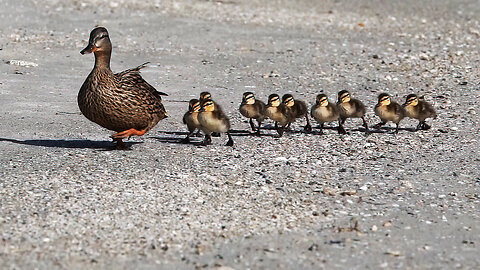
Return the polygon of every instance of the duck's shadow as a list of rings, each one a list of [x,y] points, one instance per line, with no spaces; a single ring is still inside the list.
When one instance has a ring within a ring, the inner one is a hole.
[[[80,140],[56,139],[49,139],[27,140],[21,140],[6,138],[0,138],[0,142],[9,142],[17,144],[36,146],[45,147],[59,148],[74,149],[89,149],[112,150],[116,150],[115,146],[112,141],[102,141]],[[127,142],[125,144],[127,147],[127,151],[132,145],[142,143],[140,142]]]
[[[160,134],[171,135],[175,135],[175,137],[167,136],[152,136],[148,137],[163,143],[176,144],[188,144],[200,146],[204,137],[203,133],[197,135],[197,134],[192,135],[189,142],[183,141],[188,134],[188,132],[178,131],[156,131]],[[276,134],[262,133],[260,135],[256,135],[256,134],[247,130],[230,130],[231,137],[244,137],[248,136],[257,137],[276,137]],[[220,137],[226,137],[223,133]],[[220,136],[211,136],[214,137],[218,137]],[[262,130],[264,129],[262,126]],[[268,129],[270,128],[265,128]]]

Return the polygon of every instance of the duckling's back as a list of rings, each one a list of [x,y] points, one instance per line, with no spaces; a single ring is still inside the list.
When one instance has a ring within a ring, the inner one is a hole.
[[[255,103],[251,104],[241,104],[239,109],[241,114],[246,117],[255,119],[259,121],[263,121],[266,117],[266,104],[263,102],[259,100],[255,100]]]

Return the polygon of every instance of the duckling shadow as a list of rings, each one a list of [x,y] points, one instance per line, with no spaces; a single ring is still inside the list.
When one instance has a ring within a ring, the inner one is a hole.
[[[112,141],[102,141],[80,140],[51,139],[31,140],[21,140],[6,138],[0,138],[0,142],[9,142],[17,144],[36,146],[45,147],[59,148],[74,149],[93,149],[112,150],[116,149]],[[126,142],[127,149],[134,144],[138,144],[142,142]]]
[[[369,129],[370,133],[385,134],[393,133],[395,130],[395,128],[393,127],[387,127],[373,128],[372,126],[372,129]],[[399,131],[404,131],[413,132],[417,131],[413,128],[399,128]],[[360,131],[364,132],[365,130],[366,129],[358,128],[351,131]]]
[[[161,130],[156,132],[169,135],[184,135],[184,136],[188,135],[188,132],[184,131],[163,131]]]
[[[272,134],[262,132],[263,129],[264,131],[264,128],[262,127],[259,135],[258,135],[254,132],[252,132],[248,130],[230,130],[230,134],[233,136],[238,137],[251,137],[249,136],[256,137],[274,137],[274,135]]]
[[[148,137],[162,143],[174,144],[185,145],[189,145],[187,144],[194,145],[200,145],[202,141],[200,140],[192,140],[191,138],[189,142],[185,142],[184,139],[186,137],[177,138],[179,137],[165,137],[151,136],[153,137]],[[187,135],[186,133],[185,136]]]

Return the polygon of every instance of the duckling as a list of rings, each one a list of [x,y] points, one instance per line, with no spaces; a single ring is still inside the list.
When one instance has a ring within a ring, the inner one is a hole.
[[[428,118],[436,118],[437,116],[436,112],[432,105],[426,102],[423,97],[418,97],[414,94],[411,94],[406,97],[406,101],[403,105],[406,112],[406,116],[419,120],[419,123],[416,128],[417,131],[421,129],[426,131],[432,127],[429,125],[424,121]]]
[[[189,102],[189,107],[188,111],[184,114],[183,119],[183,123],[186,124],[188,129],[189,133],[186,138],[185,138],[181,141],[188,144],[190,137],[194,132],[196,129],[200,129],[200,124],[198,120],[198,115],[201,107],[198,99],[191,99]]]
[[[399,123],[405,116],[405,110],[398,103],[391,101],[390,95],[386,93],[383,93],[378,96],[378,102],[376,105],[374,110],[376,115],[381,119],[381,122],[373,126],[377,129],[384,125],[389,121],[396,123],[396,128],[394,132],[395,134],[398,133],[399,127]]]
[[[205,92],[201,92],[200,95],[199,101],[201,105],[204,101],[208,100],[211,100],[216,104],[213,100],[211,94],[209,92],[203,91]],[[216,137],[220,137],[220,134],[217,132],[212,132],[211,136]]]
[[[245,92],[243,95],[242,102],[239,108],[240,112],[244,117],[249,118],[249,122],[252,129],[258,135],[260,135],[261,123],[267,118],[266,113],[266,104],[263,102],[255,98],[254,94],[251,92]],[[255,127],[253,121],[254,118],[257,122],[259,127]]]
[[[320,134],[323,134],[324,123],[336,121],[339,119],[339,114],[337,106],[329,102],[328,97],[324,94],[319,94],[316,98],[316,104],[312,106],[311,111],[311,115],[316,121],[320,123]],[[340,127],[338,127],[338,131],[340,134]]]
[[[200,111],[198,115],[198,120],[200,124],[200,129],[205,133],[205,137],[203,143],[201,144],[206,145],[211,144],[211,135],[213,132],[222,133],[226,133],[229,139],[226,146],[233,146],[234,142],[230,134],[230,124],[229,119],[223,112],[220,106],[211,100],[205,99],[202,104]]]
[[[266,111],[266,115],[275,122],[275,127],[280,138],[283,135],[285,128],[287,125],[295,120],[295,116],[289,107],[288,107],[283,103],[280,102],[280,97],[276,94],[271,94],[268,99],[268,103]],[[281,127],[278,126],[280,123]]]
[[[118,149],[126,148],[122,140],[130,137],[134,135],[139,136],[143,135],[151,129],[161,120],[168,116],[162,102],[161,96],[166,94],[158,91],[144,80],[140,74],[140,69],[145,67],[146,63],[137,67],[114,74],[110,68],[110,59],[112,50],[112,46],[107,29],[103,27],[97,27],[91,31],[88,46],[79,53],[83,54],[94,52],[95,60],[95,64],[93,69],[81,87],[77,99],[79,108],[83,115],[91,121],[96,123],[105,128],[117,132],[112,137]]]
[[[282,97],[282,101],[285,105],[291,109],[295,117],[296,118],[300,118],[305,117],[306,121],[306,126],[305,124],[304,130],[311,133],[312,129],[308,116],[308,110],[307,106],[305,102],[297,99],[294,99],[292,95],[290,94],[286,94]]]
[[[347,134],[343,126],[347,118],[361,118],[363,121],[363,125],[365,129],[366,134],[369,134],[369,130],[368,125],[365,119],[366,107],[362,102],[357,99],[351,98],[350,94],[347,90],[343,90],[338,93],[337,109],[338,107],[340,117],[339,118],[339,132],[342,134]]]

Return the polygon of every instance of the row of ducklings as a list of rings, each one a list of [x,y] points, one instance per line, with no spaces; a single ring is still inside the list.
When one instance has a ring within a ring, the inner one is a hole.
[[[252,130],[256,135],[260,135],[261,123],[268,118],[275,122],[275,127],[280,138],[286,129],[298,118],[306,118],[306,124],[304,128],[305,132],[311,132],[312,128],[308,115],[308,108],[304,101],[296,99],[290,94],[285,94],[280,101],[279,95],[273,94],[268,97],[268,105],[256,98],[252,92],[245,92],[239,109],[241,114],[248,119]],[[223,112],[220,106],[212,100],[211,94],[207,92],[202,92],[199,99],[190,100],[188,109],[183,118],[183,123],[187,125],[189,132],[187,136],[183,141],[188,142],[195,130],[202,130],[205,134],[203,145],[211,144],[211,134],[216,133],[226,133],[228,137],[227,146],[233,146],[233,140],[230,133],[230,123],[228,118]],[[378,96],[378,102],[375,106],[374,111],[381,121],[373,127],[377,129],[391,121],[396,124],[394,133],[398,133],[400,121],[406,117],[414,118],[420,121],[415,130],[426,130],[431,127],[426,123],[426,118],[436,118],[436,113],[432,105],[426,102],[423,98],[413,94],[408,95],[404,104],[400,105],[392,100],[390,94],[383,93]],[[316,98],[316,104],[311,107],[310,114],[320,125],[320,134],[323,134],[324,123],[338,121],[338,133],[343,134],[347,133],[343,126],[347,118],[361,118],[366,133],[370,133],[368,125],[365,119],[366,107],[360,100],[352,98],[347,90],[343,90],[338,93],[338,100],[336,104],[330,103],[326,94],[319,94]],[[254,118],[257,122],[257,126],[253,123]]]

